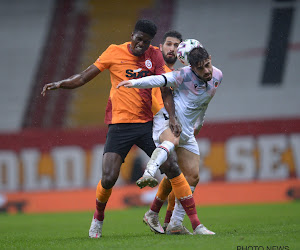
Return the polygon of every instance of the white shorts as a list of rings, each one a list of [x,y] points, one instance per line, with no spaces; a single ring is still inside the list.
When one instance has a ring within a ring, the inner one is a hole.
[[[169,128],[169,123],[168,114],[163,107],[154,117],[153,124],[153,139],[156,146],[160,145],[161,143],[159,139],[160,135],[168,128]],[[195,154],[200,155],[198,144],[194,136],[195,135],[192,135],[187,138],[189,139],[183,139],[181,136],[180,138],[178,147],[182,147]]]

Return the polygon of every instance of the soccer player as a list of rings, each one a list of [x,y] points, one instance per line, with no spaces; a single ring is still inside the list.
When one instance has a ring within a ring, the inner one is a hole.
[[[174,64],[176,63],[177,59],[177,49],[179,45],[182,40],[182,36],[179,32],[174,30],[170,30],[164,34],[162,44],[159,45],[159,48],[162,53],[165,63],[165,72],[169,72],[174,70]],[[161,109],[164,105],[161,94],[160,88],[153,88],[152,91],[152,111],[154,115]]]
[[[156,25],[152,22],[148,20],[139,20],[136,24],[133,32],[131,36],[131,41],[118,45],[110,45],[91,66],[82,72],[60,81],[46,84],[41,93],[43,96],[49,90],[53,90],[61,88],[66,89],[72,89],[82,86],[90,81],[105,69],[110,70],[111,82],[112,85],[106,111],[105,121],[109,127],[105,143],[102,167],[102,178],[97,185],[96,194],[96,207],[89,232],[89,237],[94,238],[101,238],[105,208],[119,175],[121,165],[133,145],[137,145],[150,156],[156,148],[152,138],[152,132],[153,114],[151,111],[151,89],[138,90],[116,89],[117,84],[123,80],[134,79],[152,75],[158,75],[164,73],[164,61],[161,52],[150,44],[156,33],[157,29]],[[176,197],[180,200],[189,217],[195,232],[200,223],[198,218],[192,193],[187,182],[174,159],[171,156],[160,168],[169,178]],[[173,111],[174,106],[170,111],[170,124],[174,125],[174,134],[180,133]],[[154,229],[160,233],[165,233],[160,224]],[[165,102],[169,100],[168,95],[169,89],[165,88],[162,93],[166,92]],[[166,107],[171,107],[173,103],[169,103]]]
[[[159,45],[160,50],[162,53],[166,66],[166,72],[170,72],[174,70],[174,66],[177,60],[177,49],[179,45],[182,40],[182,34],[175,30],[171,30],[164,33],[162,44]],[[167,225],[169,224],[175,204],[175,196],[172,190],[170,194],[171,185],[168,179],[164,178],[159,186],[159,190],[153,203],[159,203],[167,197],[168,201],[167,209],[164,221],[163,229],[166,231]],[[152,93],[152,100],[153,105],[152,109],[154,116],[164,105],[163,100],[162,100],[160,88],[153,88]],[[184,159],[185,153],[186,149],[182,148],[183,149],[178,148],[176,153],[178,154],[177,157],[181,163],[179,166],[183,173],[187,172],[183,166],[187,166],[190,170],[198,163]],[[144,217],[144,221],[148,224],[153,220],[157,225],[159,222],[158,211],[155,213],[151,213],[151,208],[150,211],[146,213]],[[182,224],[180,231],[181,234],[191,234]],[[195,167],[195,171],[199,170],[199,165]],[[188,163],[193,163],[193,166],[189,166]],[[150,216],[153,216],[151,221],[148,217]],[[185,165],[182,164],[183,160],[185,160]],[[191,185],[196,185],[194,181]],[[136,183],[138,184],[141,180]]]
[[[143,88],[167,86],[174,88],[174,98],[176,115],[182,127],[182,132],[179,137],[175,137],[168,126],[168,113],[164,107],[154,116],[153,137],[154,141],[159,145],[153,153],[142,178],[148,181],[152,179],[159,166],[168,158],[169,152],[183,148],[187,152],[179,152],[178,156],[181,155],[185,161],[180,167],[186,166],[186,162],[194,169],[190,170],[195,173],[198,183],[198,172],[196,175],[195,168],[199,172],[199,149],[195,137],[201,128],[203,123],[206,110],[209,103],[216,91],[216,89],[222,81],[222,72],[211,64],[211,57],[204,47],[196,47],[190,52],[188,57],[190,65],[181,69],[158,76],[151,76],[140,79],[124,81],[119,84],[117,88],[123,86],[129,88]],[[178,209],[175,215],[175,210],[166,230],[166,234],[184,234],[182,223],[184,216],[184,210]],[[158,213],[167,195],[161,195],[161,198],[157,195],[151,207],[152,212]],[[215,234],[202,225],[201,234]],[[170,189],[165,180],[163,184],[165,190]],[[139,186],[144,187],[148,183],[142,181]],[[187,175],[187,179],[191,176]]]

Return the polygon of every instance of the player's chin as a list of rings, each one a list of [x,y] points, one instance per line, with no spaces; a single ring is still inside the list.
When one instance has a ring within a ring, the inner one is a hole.
[[[177,58],[178,57],[173,57],[175,56],[171,57],[166,57],[164,58],[166,62],[167,63],[174,64],[176,62]]]
[[[139,49],[135,49],[133,52],[134,55],[136,56],[140,56],[144,54],[145,53],[145,49],[142,49],[138,48]]]
[[[211,75],[207,76],[204,77],[205,81],[210,81],[212,79],[212,75],[210,74]]]

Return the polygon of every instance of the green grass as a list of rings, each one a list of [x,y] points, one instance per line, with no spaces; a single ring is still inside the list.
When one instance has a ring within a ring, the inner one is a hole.
[[[258,249],[280,249],[279,246],[288,246],[284,249],[300,249],[300,202],[284,204],[252,205],[228,206],[198,207],[198,215],[205,226],[217,233],[213,236],[179,236],[157,235],[151,232],[142,222],[143,215],[148,207],[136,208],[120,211],[107,211],[103,231],[103,237],[99,239],[88,239],[88,232],[93,212],[49,214],[41,214],[27,215],[23,214],[13,215],[0,214],[0,249],[125,249],[223,249],[238,249],[238,246],[243,246],[243,249],[252,250],[256,246],[262,246]],[[184,224],[191,230],[190,223],[186,217]],[[165,212],[165,206],[160,214],[162,222]]]

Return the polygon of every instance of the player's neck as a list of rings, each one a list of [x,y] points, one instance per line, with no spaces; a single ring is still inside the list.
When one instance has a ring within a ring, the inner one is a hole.
[[[205,83],[205,84],[207,88],[207,81],[203,80],[195,71],[191,69],[193,73],[197,76],[198,79],[204,83]]]
[[[171,70],[173,71],[174,69],[174,64],[170,64],[166,63],[167,67]]]

